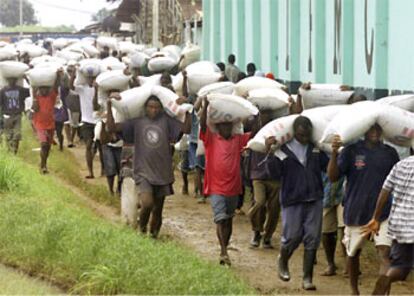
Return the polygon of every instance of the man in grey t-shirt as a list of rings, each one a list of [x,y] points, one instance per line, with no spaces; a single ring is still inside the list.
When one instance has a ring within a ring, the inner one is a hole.
[[[146,115],[143,117],[127,121],[121,124],[115,124],[111,109],[111,101],[108,99],[108,108],[107,127],[110,132],[121,132],[124,140],[128,142],[134,143],[134,178],[137,185],[141,205],[139,222],[141,233],[147,233],[147,225],[151,215],[150,228],[151,237],[157,237],[162,223],[162,213],[165,196],[173,194],[172,186],[174,179],[172,164],[172,153],[170,144],[178,141],[181,137],[182,133],[189,133],[191,129],[191,117],[187,114],[184,124],[169,116],[163,111],[162,104],[156,96],[150,96],[144,106]],[[181,103],[180,98],[176,103]]]

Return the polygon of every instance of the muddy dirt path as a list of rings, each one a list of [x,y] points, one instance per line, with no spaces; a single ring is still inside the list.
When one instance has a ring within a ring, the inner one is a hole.
[[[301,289],[301,283],[303,248],[297,250],[290,261],[291,281],[287,283],[278,279],[276,271],[276,260],[280,239],[280,222],[273,238],[274,250],[266,250],[261,248],[252,249],[248,246],[251,238],[251,228],[247,217],[243,215],[237,215],[234,220],[234,229],[229,253],[232,261],[232,269],[261,294],[316,294],[320,295],[333,294],[349,294],[348,279],[343,277],[344,259],[338,250],[337,257],[338,275],[331,277],[324,277],[320,275],[326,267],[323,249],[319,248],[314,274],[314,282],[317,287],[317,292],[306,292]],[[167,198],[165,205],[163,227],[160,235],[175,239],[192,249],[206,259],[214,262],[218,261],[219,249],[215,231],[215,226],[212,221],[212,212],[209,204],[197,204],[196,200],[189,196],[185,196],[180,193],[182,184],[180,174],[176,171],[176,182],[174,186],[176,194]],[[364,251],[361,263],[362,275],[360,279],[360,293],[370,295],[377,277],[378,265],[372,256],[368,258]],[[413,294],[414,288],[413,277],[409,282],[393,284],[392,294]],[[69,150],[78,160],[81,174],[86,176],[87,172],[84,157],[83,147],[78,145],[77,147]],[[102,216],[115,221],[114,212],[93,202],[89,204]],[[97,177],[89,182],[106,186],[106,181],[104,177]],[[100,175],[100,165],[96,156],[94,165],[95,177]],[[193,192],[192,177],[190,175],[190,193]],[[245,212],[247,212],[249,202],[247,200],[244,207]]]

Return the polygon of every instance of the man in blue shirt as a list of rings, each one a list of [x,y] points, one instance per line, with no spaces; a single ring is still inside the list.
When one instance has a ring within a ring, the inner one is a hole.
[[[311,143],[312,139],[312,124],[310,120],[303,116],[299,116],[294,122],[293,126],[294,132],[294,139],[282,146],[277,156],[281,161],[281,181],[282,183],[280,200],[282,208],[282,237],[280,253],[278,260],[278,267],[279,277],[285,281],[290,281],[290,276],[288,265],[288,260],[303,240],[305,246],[303,265],[303,288],[306,290],[315,290],[316,288],[312,282],[313,274],[313,269],[317,251],[321,239],[323,186],[322,181],[322,172],[326,170],[328,159],[327,155],[319,150]],[[266,141],[268,149],[276,142],[274,137],[270,137]]]
[[[384,181],[394,165],[399,159],[397,152],[389,146],[382,143],[382,130],[380,126],[376,124],[370,128],[365,135],[365,139],[348,146],[338,155],[338,150],[341,145],[341,140],[339,136],[336,136],[332,144],[333,152],[328,167],[328,176],[332,182],[337,181],[341,176],[345,176],[347,180],[346,190],[343,202],[344,208],[344,214],[345,232],[344,243],[347,249],[348,261],[348,270],[350,277],[350,283],[353,294],[358,296],[359,258],[363,244],[368,238],[362,235],[362,231],[361,227],[369,222],[374,212],[378,196]],[[389,263],[389,256],[391,241],[387,236],[387,219],[389,214],[391,202],[389,202],[380,220],[382,224],[381,228],[382,232],[378,235],[374,237],[377,249],[381,259],[381,263],[380,274],[384,274],[388,267]]]

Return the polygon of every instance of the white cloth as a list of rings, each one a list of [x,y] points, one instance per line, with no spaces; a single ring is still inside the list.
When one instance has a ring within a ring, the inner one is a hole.
[[[287,147],[291,150],[298,159],[300,163],[304,166],[306,166],[307,160],[307,153],[308,145],[304,145],[299,142],[294,138],[289,142],[287,143]]]
[[[365,243],[368,239],[367,237],[362,235],[362,226],[345,226],[344,234],[343,243],[346,249],[347,255],[351,257],[355,256],[358,250],[362,249],[364,247]],[[391,238],[387,235],[388,229],[388,220],[384,220],[380,225],[380,229],[377,235],[372,236],[376,246],[391,246],[392,242]]]
[[[399,243],[414,243],[414,156],[411,156],[397,163],[393,168],[384,183],[383,188],[391,192],[393,196],[393,201],[389,219],[389,225],[388,234]]]
[[[81,115],[81,121],[87,123],[94,124],[97,122],[96,121],[93,115],[94,112],[93,107],[93,100],[95,93],[95,88],[88,85],[77,85],[76,84],[75,89],[76,94],[78,94],[80,99]]]

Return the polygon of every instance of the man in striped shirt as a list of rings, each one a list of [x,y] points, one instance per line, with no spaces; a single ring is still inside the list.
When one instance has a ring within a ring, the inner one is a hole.
[[[388,236],[393,240],[390,257],[391,261],[391,265],[386,274],[379,277],[374,290],[373,295],[388,295],[392,282],[405,280],[414,266],[414,155],[397,163],[393,168],[386,180],[380,193],[374,214],[372,219],[363,229],[363,233],[367,235],[371,233],[378,233],[380,226],[379,218],[387,202],[390,198],[391,194],[393,195],[392,209],[389,218]]]

